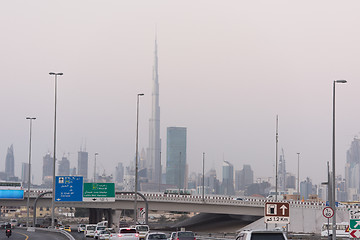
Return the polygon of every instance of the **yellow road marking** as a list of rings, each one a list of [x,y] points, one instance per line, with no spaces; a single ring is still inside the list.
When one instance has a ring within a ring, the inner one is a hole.
[[[26,240],[30,237],[28,235],[21,233],[15,232],[18,234],[20,234],[26,237],[25,240]]]

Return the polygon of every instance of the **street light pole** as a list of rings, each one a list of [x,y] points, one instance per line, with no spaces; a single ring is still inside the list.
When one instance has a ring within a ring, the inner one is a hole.
[[[64,74],[62,73],[60,73],[50,72],[49,75],[54,75],[55,77],[55,99],[54,118],[54,144],[53,163],[53,177],[52,196],[52,203],[51,207],[52,211],[51,212],[51,227],[54,228],[54,214],[55,196],[55,175],[56,157],[56,129],[57,103],[57,76],[60,76]]]
[[[32,131],[32,120],[34,120],[37,118],[30,117],[26,117],[27,120],[30,120],[30,132],[29,137],[30,135],[29,144],[29,156],[28,173],[28,186],[27,203],[27,219],[26,226],[29,227],[29,211],[30,207],[29,202],[30,193],[31,175],[31,155]]]
[[[94,183],[96,183],[96,157],[98,154],[99,153],[95,153],[94,162]]]
[[[203,165],[202,163],[203,167],[202,171],[203,169],[203,173],[202,176],[203,174],[202,179],[202,199],[204,202],[204,179],[205,177],[204,172],[205,158],[205,154],[203,151]]]
[[[278,114],[276,117],[276,159],[275,176],[275,201],[277,201],[278,195]]]
[[[297,200],[300,200],[300,187],[299,189],[300,185],[299,179],[300,181],[299,172],[299,159],[300,153],[297,153],[298,157],[298,171],[297,176],[298,174],[297,179],[297,192],[299,196],[299,199]]]
[[[137,223],[137,203],[138,185],[138,137],[139,113],[139,98],[140,96],[144,96],[144,94],[140,93],[142,94],[137,94],[137,108],[136,125],[136,151],[135,168],[135,193],[134,210],[134,221],[136,225]]]
[[[333,83],[333,125],[332,148],[332,206],[334,213],[333,218],[332,235],[332,239],[335,240],[336,240],[336,183],[335,164],[335,87],[336,83],[345,83],[348,81],[344,80],[334,80]]]

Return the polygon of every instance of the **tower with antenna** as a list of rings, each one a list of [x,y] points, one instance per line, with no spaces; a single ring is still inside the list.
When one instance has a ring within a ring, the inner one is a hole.
[[[160,177],[162,173],[161,168],[161,160],[160,156],[161,150],[160,127],[160,117],[159,94],[159,84],[158,63],[157,42],[157,38],[155,34],[155,45],[154,58],[153,75],[152,86],[153,84],[152,93],[152,114],[149,120],[149,137],[148,160],[148,174],[149,182],[159,186],[160,180],[159,175]]]

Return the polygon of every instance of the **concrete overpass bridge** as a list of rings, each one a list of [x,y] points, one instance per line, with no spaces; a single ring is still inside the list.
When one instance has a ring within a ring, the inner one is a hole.
[[[157,193],[142,193],[148,201],[149,211],[167,211],[192,212],[214,214],[224,214],[263,217],[265,203],[271,201],[265,198],[255,198],[249,197],[238,200],[234,197],[214,195],[201,196],[195,195],[180,195]],[[315,233],[320,233],[322,224],[328,220],[322,216],[322,210],[326,205],[321,202],[311,202],[289,201],[290,207],[290,221],[289,230],[294,232]],[[134,193],[128,193],[116,192],[115,197],[115,202],[96,201],[94,202],[56,202],[55,207],[65,207],[86,208],[90,209],[90,216],[92,210],[101,209],[113,210],[134,209]],[[0,206],[26,206],[27,200],[27,191],[25,191],[23,200],[0,200]],[[349,221],[348,209],[357,207],[349,205],[337,209],[337,216],[338,222]],[[46,194],[37,201],[37,206],[47,207],[51,206],[52,194]],[[30,205],[33,206],[35,198],[47,190],[30,190]],[[260,219],[257,224],[252,227],[256,228],[265,228],[264,221]],[[138,207],[145,207],[145,203],[142,199],[138,197]]]

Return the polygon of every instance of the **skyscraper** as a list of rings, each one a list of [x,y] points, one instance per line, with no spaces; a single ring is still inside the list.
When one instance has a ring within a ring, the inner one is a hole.
[[[88,179],[88,152],[87,152],[80,150],[78,153],[78,166],[77,171],[78,169],[78,174],[79,176],[83,176],[84,180],[87,179]]]
[[[178,188],[183,189],[186,185],[186,175],[187,177],[186,168],[186,139],[187,129],[184,127],[167,127],[167,147],[166,170],[166,184],[177,186]]]
[[[22,169],[21,178],[23,186],[27,185],[25,186],[27,186],[28,181],[29,169],[29,164],[27,163],[22,163]]]
[[[5,165],[5,172],[7,176],[7,179],[9,179],[15,176],[14,171],[14,156],[13,145],[11,145],[7,150],[6,160]]]
[[[353,140],[349,149],[347,152],[346,158],[345,173],[346,186],[346,190],[348,194],[348,200],[353,201],[351,200],[356,200],[360,199],[360,193],[359,195],[360,189],[360,139],[359,139],[355,137]]]
[[[43,158],[43,172],[42,179],[43,183],[47,185],[47,186],[51,186],[53,177],[53,159],[50,154],[51,153],[47,153]]]
[[[61,176],[69,176],[70,174],[70,162],[66,157],[62,157],[62,159],[63,160],[59,161],[58,171],[58,175]]]
[[[286,165],[284,151],[282,148],[282,155],[281,153],[279,161],[278,176],[278,180],[279,190],[282,191],[286,191]]]
[[[116,183],[122,183],[124,180],[124,168],[122,163],[120,161],[117,166],[115,168],[115,179],[114,179]]]
[[[235,171],[235,189],[236,191],[245,190],[246,187],[250,185],[254,182],[253,173],[253,172],[250,165],[245,165],[247,164],[243,165],[243,169],[241,170]]]
[[[153,69],[153,78],[152,101],[152,115],[149,121],[149,143],[147,163],[148,165],[148,173],[147,175],[150,183],[160,184],[161,178],[161,163],[161,159],[160,155],[161,151],[160,128],[160,117],[159,94],[159,85],[158,66],[157,45],[157,41],[155,38],[154,64]]]
[[[223,178],[221,186],[221,193],[227,195],[233,195],[235,194],[234,187],[234,169],[232,164],[227,161],[224,161],[223,164],[222,171],[223,169],[222,174]]]

